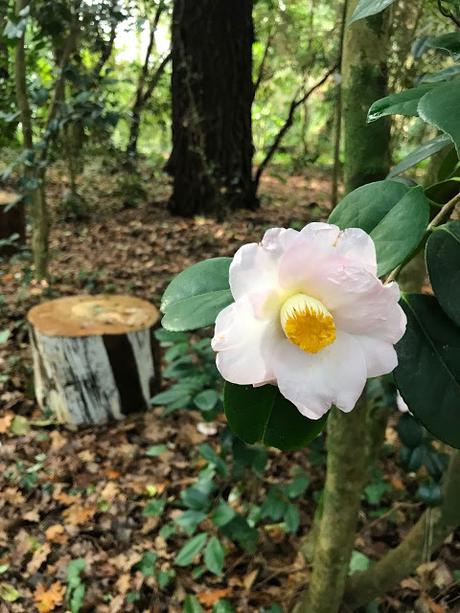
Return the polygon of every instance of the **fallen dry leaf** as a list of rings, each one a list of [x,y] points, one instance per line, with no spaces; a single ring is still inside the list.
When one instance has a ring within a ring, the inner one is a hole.
[[[35,550],[31,559],[27,565],[27,571],[30,575],[36,573],[45,561],[51,551],[51,546],[47,543],[45,543]]]
[[[65,531],[64,526],[60,524],[54,524],[47,528],[45,532],[45,536],[48,541],[60,544],[64,544],[68,540],[68,536]]]
[[[40,613],[48,613],[53,610],[63,602],[65,592],[65,588],[58,580],[52,584],[47,591],[43,585],[44,584],[39,583],[34,593],[34,600],[36,603],[37,608]]]
[[[227,597],[231,594],[231,588],[223,588],[221,589],[211,590],[197,594],[197,597],[201,604],[202,604],[206,607],[211,607],[217,602],[221,599]]]
[[[7,413],[2,417],[0,417],[0,433],[6,433],[9,429],[14,417],[14,413]]]
[[[68,508],[62,513],[68,523],[75,526],[82,525],[88,522],[95,514],[97,510],[95,506],[87,506],[79,504],[74,504]]]

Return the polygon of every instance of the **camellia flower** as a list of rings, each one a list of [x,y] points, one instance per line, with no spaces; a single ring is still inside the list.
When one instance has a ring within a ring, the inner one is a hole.
[[[311,419],[318,419],[328,411],[333,404],[345,412],[352,410],[363,390],[367,378],[390,373],[397,366],[397,356],[393,345],[403,336],[407,320],[399,304],[399,286],[394,282],[385,285],[376,277],[377,269],[375,247],[369,235],[361,229],[352,228],[342,231],[336,226],[325,223],[310,223],[301,230],[275,228],[267,231],[261,242],[244,245],[236,253],[230,266],[230,288],[235,302],[221,311],[217,318],[212,346],[217,353],[217,366],[224,379],[235,384],[259,386],[269,383],[277,385],[282,395],[294,404],[302,414]]]

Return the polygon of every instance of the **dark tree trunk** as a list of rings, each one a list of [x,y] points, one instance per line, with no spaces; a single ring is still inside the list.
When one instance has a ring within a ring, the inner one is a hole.
[[[253,148],[252,142],[251,107],[253,96],[252,69],[252,43],[253,39],[252,0],[174,0],[172,26],[172,61],[173,151],[166,170],[173,176],[173,194],[169,204],[170,212],[188,217],[200,213],[222,216],[232,210],[240,208],[255,208],[257,204],[251,177]]]

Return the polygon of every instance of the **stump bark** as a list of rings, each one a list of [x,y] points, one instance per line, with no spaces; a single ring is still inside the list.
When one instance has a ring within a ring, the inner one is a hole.
[[[25,217],[24,204],[20,201],[20,197],[17,193],[0,190],[0,255],[4,256],[14,255],[25,242]],[[16,240],[10,240],[13,236]]]
[[[32,308],[28,313],[31,335],[36,399],[42,410],[50,410],[60,422],[78,425],[85,424],[99,424],[122,419],[132,413],[147,410],[150,406],[150,399],[160,388],[160,363],[159,348],[153,333],[159,321],[159,313],[153,305],[143,300],[128,296],[99,295],[67,297],[43,303]]]

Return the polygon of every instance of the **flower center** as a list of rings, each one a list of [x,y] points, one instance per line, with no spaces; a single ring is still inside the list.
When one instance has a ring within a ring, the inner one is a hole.
[[[316,353],[335,341],[336,335],[336,330],[333,317],[326,307],[318,300],[305,294],[300,293],[292,296],[286,300],[281,308],[280,315],[281,325],[286,336],[290,341],[299,347],[304,351],[310,353]]]

